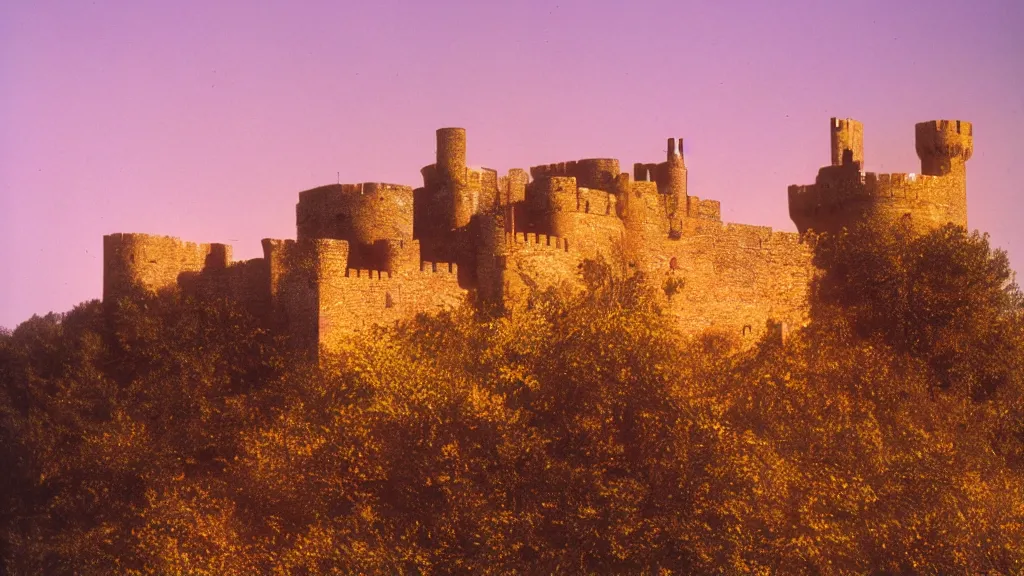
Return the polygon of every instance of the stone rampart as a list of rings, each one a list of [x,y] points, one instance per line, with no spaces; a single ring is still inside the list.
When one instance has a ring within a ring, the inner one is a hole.
[[[801,233],[813,229],[819,232],[837,232],[844,227],[848,228],[859,222],[873,222],[881,226],[909,215],[916,229],[924,231],[949,222],[966,226],[966,191],[964,181],[954,176],[932,176],[909,173],[878,174],[873,172],[845,174],[838,174],[824,170],[815,184],[789,187],[790,214]]]
[[[647,271],[652,281],[666,293],[669,313],[673,315],[684,332],[696,333],[706,329],[723,330],[751,340],[764,336],[769,322],[783,322],[798,327],[805,320],[808,284],[812,274],[811,251],[798,234],[773,231],[766,227],[726,224],[703,219],[694,221],[681,238],[663,240],[658,250],[652,252]]]
[[[435,163],[422,168],[423,188],[381,183],[328,185],[301,192],[296,207],[297,240],[263,240],[264,258],[232,263],[230,245],[185,243],[175,238],[140,234],[113,234],[104,237],[104,300],[114,300],[136,287],[154,291],[176,286],[199,296],[237,300],[309,351],[337,348],[348,334],[376,324],[390,324],[424,312],[462,305],[473,291],[475,302],[513,306],[524,301],[532,290],[555,286],[579,289],[579,264],[586,258],[603,257],[620,270],[641,270],[665,297],[667,308],[685,333],[713,329],[734,333],[749,342],[769,332],[780,334],[804,321],[808,284],[813,274],[810,247],[797,235],[764,227],[721,223],[721,203],[690,194],[680,138],[669,138],[665,162],[633,164],[633,175],[621,173],[618,159],[600,158],[533,166],[529,172],[515,168],[500,178],[495,170],[467,166],[465,129],[438,129]],[[863,171],[863,127],[856,120],[832,118],[830,126],[830,164],[821,168],[813,184],[788,188],[790,213],[801,234],[809,230],[834,232],[861,222],[880,226],[909,216],[919,232],[950,222],[966,226],[966,164],[973,152],[973,125],[949,119],[916,124],[914,136],[923,174],[879,174]]]
[[[413,189],[409,186],[381,183],[362,183],[329,185],[301,192],[297,206],[297,236],[299,240],[319,238],[329,238],[343,240],[363,245],[369,245],[380,239],[413,239]]]

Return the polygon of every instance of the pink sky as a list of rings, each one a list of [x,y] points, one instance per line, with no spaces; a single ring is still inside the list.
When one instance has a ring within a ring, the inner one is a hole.
[[[969,163],[969,227],[989,232],[995,245],[1008,250],[1016,270],[1024,269],[1023,189],[1016,173],[1018,141],[1024,131],[1024,3],[1019,0],[826,2],[821,0],[620,2],[569,0],[550,2],[419,1],[199,2],[13,0],[0,3],[0,326],[13,327],[35,313],[63,311],[102,294],[102,235],[114,232],[144,232],[233,244],[236,259],[259,257],[261,237],[294,238],[294,208],[298,191],[336,181],[380,181],[420,185],[419,168],[433,161],[435,128],[460,125],[468,130],[468,162],[500,170],[588,157],[617,157],[628,167],[637,161],[661,161],[667,137],[685,137],[690,192],[722,202],[723,220],[796,230],[788,217],[787,185],[812,182],[818,167],[829,162],[828,121],[832,115],[864,121],[866,169],[881,172],[918,172],[913,124],[935,118],[973,121],[976,153]]]

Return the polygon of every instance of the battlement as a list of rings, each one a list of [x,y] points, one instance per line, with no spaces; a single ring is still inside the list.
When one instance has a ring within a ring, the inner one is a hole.
[[[609,191],[613,189],[615,180],[620,173],[618,160],[609,158],[597,158],[595,159],[585,159],[531,167],[530,174],[534,181],[554,177],[572,177],[576,179],[578,186]]]
[[[959,173],[964,171],[964,163],[970,159],[973,153],[973,128],[971,123],[957,120],[937,120],[915,124],[915,149],[922,163],[921,173],[942,176],[952,173]]]
[[[951,120],[937,120],[915,124],[915,146],[922,163],[922,174],[900,172],[885,174],[862,171],[862,158],[862,127],[858,121],[833,119],[831,123],[833,165],[821,168],[813,185],[790,185],[788,192],[791,217],[801,232],[811,229],[821,232],[836,232],[843,228],[849,228],[860,222],[884,222],[910,217],[914,227],[922,231],[950,222],[966,226],[966,180],[965,163],[973,151],[972,126],[967,122]]]
[[[356,268],[346,268],[345,273],[345,278],[354,278],[377,279],[391,278],[392,274],[385,270],[358,269]]]
[[[954,133],[958,135],[973,136],[973,128],[971,123],[958,120],[933,120],[916,124],[915,126],[925,130],[934,131],[940,133]]]
[[[564,251],[569,251],[570,244],[569,240],[561,237],[547,234],[543,234],[524,232],[518,232],[516,233],[508,233],[506,236],[506,243],[514,245],[536,247],[544,247]]]
[[[393,193],[402,194],[411,192],[411,186],[381,182],[364,182],[362,183],[350,183],[326,185],[304,191],[299,193],[300,202],[305,199],[311,199],[322,196],[331,197],[341,195],[345,196],[354,195],[360,196]]]
[[[915,124],[915,143],[923,172],[882,174],[863,171],[863,125],[854,119],[830,119],[830,164],[820,169],[813,184],[788,187],[790,214],[800,233],[774,231],[769,227],[721,222],[721,203],[689,194],[681,138],[668,138],[666,157],[660,163],[635,163],[631,174],[621,172],[616,158],[592,158],[509,170],[507,174],[466,164],[466,131],[461,128],[438,129],[435,162],[421,169],[424,186],[415,190],[409,186],[379,182],[327,185],[300,192],[296,208],[296,240],[262,240],[264,257],[233,263],[230,245],[188,243],[172,237],[114,233],[104,237],[104,299],[116,299],[134,286],[154,290],[176,285],[199,297],[236,299],[306,349],[338,346],[343,336],[366,327],[403,321],[420,313],[467,304],[515,306],[543,287],[582,288],[578,268],[583,259],[602,257],[625,269],[641,270],[656,289],[665,289],[666,310],[689,334],[711,327],[754,336],[784,322],[801,322],[813,266],[806,230],[836,231],[860,222],[881,223],[909,216],[921,231],[950,222],[966,225],[966,163],[973,151],[973,126],[965,121],[939,120]]]
[[[133,286],[153,291],[177,285],[180,275],[188,273],[198,273],[206,269],[226,269],[231,263],[231,247],[226,244],[185,242],[176,237],[133,233],[116,233],[104,236],[104,298],[126,293]]]
[[[458,275],[458,265],[453,262],[439,262],[423,261],[420,265],[420,271],[424,273],[445,274]]]
[[[413,239],[413,189],[408,186],[375,182],[356,184],[340,184],[324,186],[302,192],[296,208],[297,236],[299,240],[326,238],[345,240],[356,244],[370,245],[380,239],[393,238]]]
[[[714,200],[707,200],[701,199],[695,196],[687,196],[686,215],[689,218],[697,218],[717,221],[721,221],[721,205],[720,201]]]
[[[803,202],[813,202],[819,204],[841,203],[854,198],[911,198],[925,200],[942,193],[943,187],[935,185],[944,181],[942,177],[913,173],[888,173],[860,172],[854,178],[840,179],[822,178],[819,182],[809,185],[793,185],[789,187],[791,197]]]
[[[884,173],[864,172],[848,178],[824,178],[816,184],[790,186],[788,191],[791,216],[802,233],[810,228],[820,231],[836,232],[843,227],[851,228],[856,221],[878,219],[891,221],[909,213],[923,229],[949,222],[965,224],[966,212],[962,188],[956,181],[946,177],[907,173]]]
[[[230,254],[230,246],[213,243],[199,243],[182,240],[178,237],[162,235],[156,235],[141,233],[113,233],[104,236],[104,243],[112,247],[129,248],[152,247],[177,252],[181,255],[189,254],[206,256],[211,250],[213,246],[226,247]]]

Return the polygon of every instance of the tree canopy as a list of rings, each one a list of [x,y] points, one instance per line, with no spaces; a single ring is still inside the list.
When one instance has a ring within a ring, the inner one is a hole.
[[[173,292],[111,303],[87,302],[65,314],[34,317],[0,338],[0,449],[3,459],[0,555],[9,574],[521,574],[791,574],[1022,573],[1024,567],[1024,306],[1004,253],[991,249],[986,237],[950,226],[921,237],[901,231],[860,230],[818,239],[809,321],[782,343],[768,339],[744,350],[723,333],[684,338],[661,312],[661,296],[639,275],[622,277],[601,261],[585,263],[580,273],[587,290],[537,292],[528,306],[494,318],[462,309],[359,335],[319,365],[289,353],[288,343],[227,302],[196,302]]]

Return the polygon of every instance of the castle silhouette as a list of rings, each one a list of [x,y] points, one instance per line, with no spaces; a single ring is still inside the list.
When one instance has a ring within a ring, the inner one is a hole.
[[[920,233],[949,222],[966,227],[966,162],[973,152],[971,123],[944,119],[915,124],[916,149],[921,161],[921,174],[878,174],[864,171],[863,126],[855,120],[832,118],[830,124],[831,164],[820,169],[814,184],[789,187],[789,210],[800,233],[780,232],[764,227],[721,222],[719,202],[689,195],[681,139],[670,138],[665,162],[634,165],[632,175],[621,172],[618,160],[601,157],[511,170],[501,177],[492,169],[467,166],[465,129],[443,128],[436,131],[436,162],[422,169],[422,188],[387,183],[333,184],[301,192],[296,208],[297,240],[263,239],[263,258],[233,262],[229,245],[185,243],[173,237],[118,232],[104,237],[104,302],[112,302],[138,288],[155,292],[175,285],[200,298],[228,298],[237,301],[272,327],[290,335],[297,346],[312,353],[334,349],[346,335],[375,324],[389,324],[425,312],[464,305],[506,308],[525,302],[530,290],[558,284],[579,285],[578,266],[585,259],[600,256],[622,268],[639,270],[665,294],[665,309],[688,334],[712,328],[734,333],[748,344],[768,333],[784,335],[786,327],[804,322],[808,283],[814,273],[809,245],[802,241],[808,231],[831,232],[862,222],[879,224],[907,218]]]

